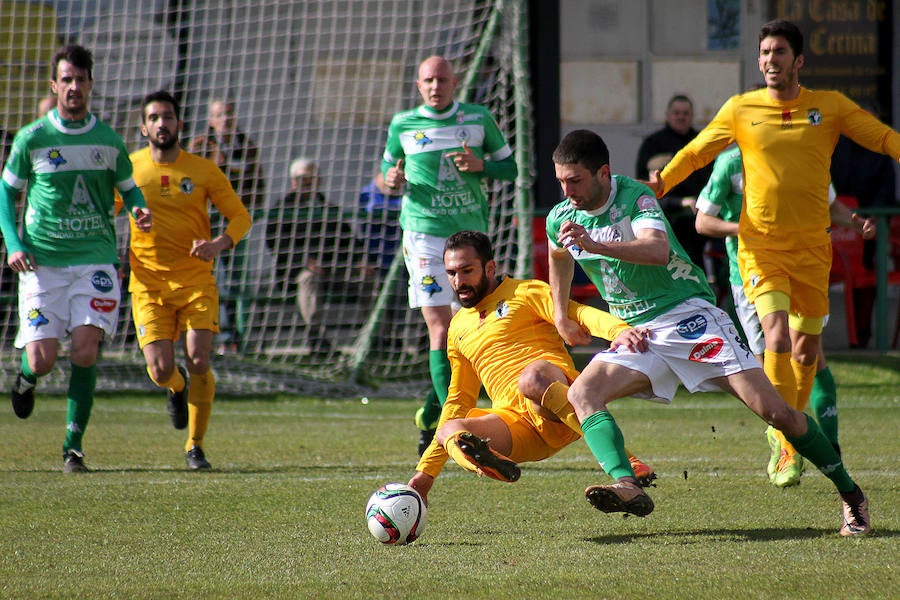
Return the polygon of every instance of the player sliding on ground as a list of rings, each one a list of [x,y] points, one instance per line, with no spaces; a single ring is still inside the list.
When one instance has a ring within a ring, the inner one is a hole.
[[[553,323],[553,307],[547,283],[535,280],[521,280],[497,276],[491,243],[485,233],[464,231],[449,236],[444,251],[444,262],[450,283],[463,308],[452,318],[448,339],[448,355],[453,369],[448,397],[442,411],[435,439],[425,451],[409,484],[426,499],[436,477],[450,456],[464,469],[502,481],[515,482],[520,476],[519,462],[544,460],[581,437],[581,429],[573,411],[556,415],[540,406],[541,394],[552,384],[565,392],[566,387],[579,374]],[[598,309],[570,302],[568,315],[593,335],[611,340],[613,348],[624,347],[632,351],[643,351],[647,345],[642,331]],[[655,476],[650,468],[633,456],[629,471],[649,483]],[[493,406],[486,409],[475,408],[483,384]],[[535,397],[526,397],[520,390],[520,380],[528,388],[540,390]]]

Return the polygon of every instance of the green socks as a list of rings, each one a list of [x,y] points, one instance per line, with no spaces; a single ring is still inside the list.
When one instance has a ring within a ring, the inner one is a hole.
[[[63,453],[72,450],[82,451],[82,439],[89,420],[94,400],[94,393],[97,376],[97,369],[96,365],[89,367],[82,367],[72,364],[67,397],[68,401],[67,408],[67,429],[65,441],[63,447]]]
[[[416,425],[422,430],[429,430],[434,428],[438,421],[442,410],[442,407],[439,401],[433,386],[431,386],[427,396],[423,405],[416,414]]]
[[[440,350],[429,350],[429,368],[433,385],[439,402],[442,407],[447,398],[451,375],[451,369],[446,349]]]
[[[623,436],[612,415],[606,411],[599,411],[587,417],[581,424],[585,441],[603,470],[613,478],[617,480],[623,477],[635,477],[625,450]]]
[[[31,369],[30,366],[27,355],[27,352],[23,350],[21,357],[21,371],[25,379],[30,383],[35,384],[37,380],[37,377]]]
[[[836,385],[831,370],[827,367],[816,373],[810,399],[810,406],[823,432],[834,447],[838,445],[838,422]]]
[[[845,469],[840,456],[823,433],[813,418],[809,415],[805,415],[808,423],[808,430],[804,435],[797,437],[790,437],[786,436],[788,440],[802,456],[809,460],[827,477],[832,481],[841,493],[851,492],[857,487]]]

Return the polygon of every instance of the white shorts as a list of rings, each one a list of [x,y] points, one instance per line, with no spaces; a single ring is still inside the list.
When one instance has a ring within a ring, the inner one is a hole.
[[[743,342],[730,316],[724,311],[703,299],[692,298],[675,307],[663,315],[640,325],[651,330],[650,347],[646,353],[636,353],[623,350],[600,352],[592,360],[618,364],[643,373],[650,379],[652,390],[634,396],[666,403],[671,402],[681,382],[690,393],[699,391],[721,391],[719,387],[708,380],[762,367]]]
[[[760,321],[755,309],[755,305],[749,302],[747,298],[742,285],[731,285],[732,295],[735,307],[735,311],[744,333],[748,344],[752,352],[756,355],[762,355],[765,350],[765,340]]]
[[[83,325],[93,325],[103,330],[107,336],[114,336],[119,319],[120,285],[116,269],[111,265],[95,265],[56,267],[41,266],[36,270],[19,274],[19,327],[15,342],[16,348],[21,348],[30,342],[46,339],[63,339],[73,328]]]
[[[422,233],[404,231],[402,241],[403,254],[406,267],[409,274],[409,282],[408,295],[410,308],[419,308],[429,306],[451,306],[457,297],[450,285],[443,261],[443,256],[446,239]]]

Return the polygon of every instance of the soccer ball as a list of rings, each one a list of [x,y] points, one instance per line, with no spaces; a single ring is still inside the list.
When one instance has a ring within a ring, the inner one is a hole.
[[[368,500],[365,513],[367,526],[372,535],[381,543],[387,545],[403,545],[414,541],[422,534],[426,521],[427,510],[424,501],[415,489],[403,483],[388,483],[375,490]]]

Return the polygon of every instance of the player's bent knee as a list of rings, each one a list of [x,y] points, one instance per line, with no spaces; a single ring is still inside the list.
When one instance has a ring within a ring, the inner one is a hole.
[[[518,379],[518,389],[525,397],[535,402],[540,403],[542,397],[548,387],[555,381],[563,381],[547,372],[546,368],[550,363],[543,361],[537,361],[530,364],[523,370]]]

